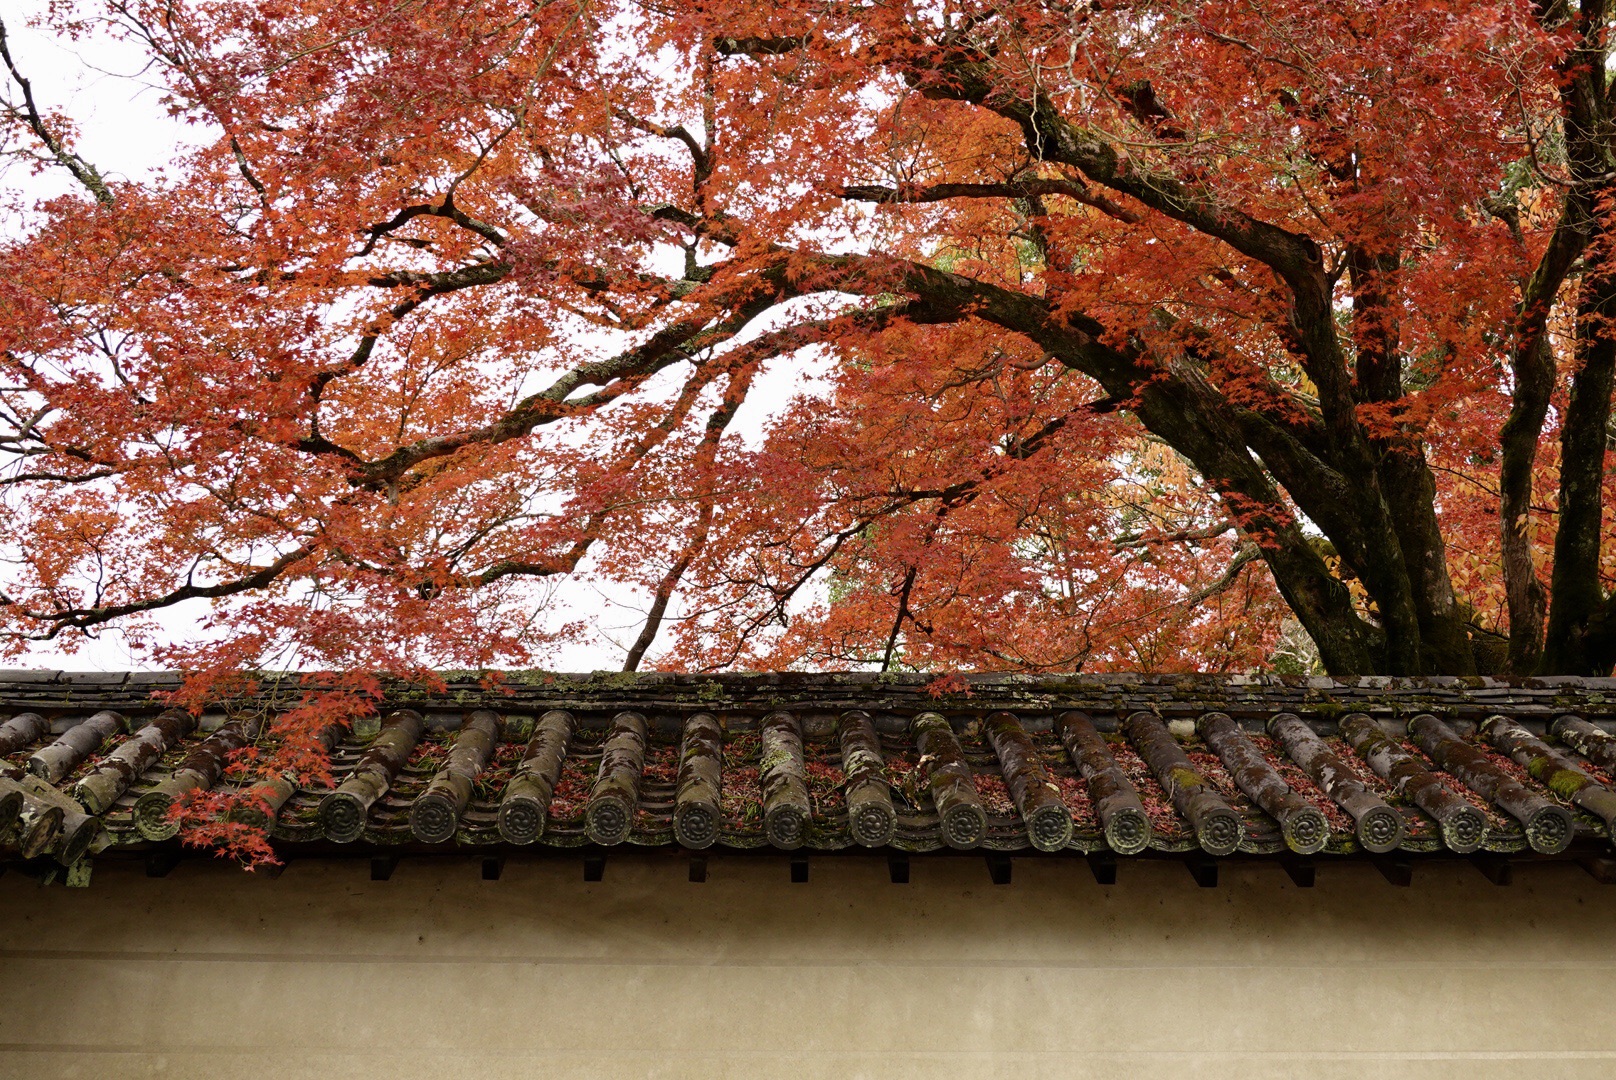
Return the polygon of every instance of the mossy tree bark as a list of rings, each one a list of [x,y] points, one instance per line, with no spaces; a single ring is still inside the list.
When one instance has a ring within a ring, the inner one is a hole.
[[[1027,829],[1029,840],[1036,849],[1047,852],[1063,850],[1072,839],[1073,825],[1072,817],[1038,750],[1015,715],[1007,711],[996,711],[985,717],[984,724],[991,744],[1000,762],[1006,785]]]
[[[1138,794],[1112,755],[1087,714],[1079,711],[1066,711],[1054,717],[1054,729],[1086,783],[1107,845],[1118,854],[1131,855],[1146,850],[1152,838],[1152,829]]]
[[[44,738],[50,731],[50,722],[37,713],[25,712],[12,717],[0,726],[0,756],[12,754]]]
[[[1175,810],[1191,824],[1201,849],[1218,856],[1232,854],[1245,839],[1245,825],[1240,816],[1195,768],[1177,741],[1158,717],[1149,712],[1135,712],[1123,722],[1123,732],[1139,753],[1173,803]]]
[[[706,848],[716,842],[721,820],[720,800],[723,753],[723,730],[717,718],[709,713],[696,713],[686,719],[682,736],[675,804],[672,823],[676,840],[684,847],[694,850]]]
[[[1382,731],[1367,714],[1355,713],[1341,719],[1340,729],[1347,742],[1378,776],[1390,783],[1398,793],[1437,821],[1445,844],[1456,853],[1469,853],[1478,850],[1487,838],[1489,826],[1483,811],[1447,786],[1415,757]]]
[[[476,778],[488,766],[499,738],[499,716],[490,710],[478,710],[466,716],[444,763],[426,789],[412,803],[408,815],[412,836],[424,843],[443,843],[453,838],[461,815],[470,801]]]
[[[211,788],[223,774],[233,755],[257,739],[263,723],[262,714],[252,714],[227,722],[190,752],[170,776],[137,798],[134,809],[134,819],[137,831],[148,840],[167,840],[179,832],[179,819],[170,812],[175,802],[192,791],[205,791]]]
[[[638,803],[648,736],[647,719],[639,712],[625,711],[617,715],[604,745],[596,780],[592,788],[585,815],[586,832],[593,842],[605,845],[615,845],[624,842],[630,833]]]
[[[107,739],[126,729],[126,721],[120,714],[110,711],[102,711],[69,728],[50,744],[33,753],[25,762],[26,770],[50,784],[57,783],[81,763],[98,751]]]
[[[986,816],[969,767],[955,732],[945,717],[935,711],[916,715],[911,726],[920,756],[919,763],[927,778],[929,790],[939,816],[943,840],[951,847],[964,850],[979,847],[986,834]]]
[[[1598,817],[1605,823],[1608,836],[1616,841],[1616,793],[1599,783],[1564,754],[1554,749],[1516,722],[1506,717],[1494,715],[1483,721],[1480,731],[1493,745],[1527,770],[1529,774],[1556,794]]]
[[[1530,846],[1539,853],[1556,854],[1566,849],[1573,839],[1573,821],[1568,811],[1528,789],[1491,761],[1479,750],[1460,739],[1454,731],[1432,714],[1419,714],[1409,721],[1408,731],[1418,746],[1445,770],[1456,777],[1468,787],[1521,822]]]
[[[1289,786],[1230,716],[1219,711],[1203,715],[1196,724],[1198,733],[1224,764],[1237,785],[1260,808],[1279,823],[1286,846],[1298,854],[1313,854],[1323,849],[1330,837],[1328,821],[1322,813]]]
[[[572,736],[575,721],[572,713],[564,710],[550,710],[541,716],[527,745],[523,758],[502,794],[498,816],[498,826],[503,839],[514,844],[529,844],[537,841],[544,831],[548,816],[548,810]]]
[[[73,795],[91,815],[104,814],[122,794],[169,748],[177,745],[196,730],[197,719],[188,712],[176,709],[165,712],[141,728],[104,759],[97,767],[74,786]]]
[[[771,712],[760,720],[761,741],[760,782],[762,792],[765,833],[770,843],[779,849],[794,850],[805,842],[811,814],[811,801],[806,779],[805,760],[800,725],[793,713]]]
[[[879,847],[891,844],[896,830],[896,812],[885,770],[885,763],[878,736],[869,713],[862,710],[849,710],[839,717],[838,731],[844,777],[844,789],[849,818],[849,830],[854,840],[864,847]]]
[[[1289,756],[1333,800],[1354,820],[1357,841],[1364,850],[1377,855],[1399,848],[1406,835],[1406,825],[1403,816],[1367,787],[1357,776],[1303,720],[1294,713],[1282,713],[1273,717],[1267,724],[1270,734],[1279,739]]]
[[[425,718],[415,710],[403,709],[391,713],[383,720],[380,730],[358,761],[353,771],[345,781],[322,799],[317,812],[327,838],[340,843],[352,842],[362,835],[370,809],[387,791],[425,731]]]

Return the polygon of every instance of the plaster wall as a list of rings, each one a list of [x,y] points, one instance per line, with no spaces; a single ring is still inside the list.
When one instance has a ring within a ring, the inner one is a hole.
[[[584,883],[576,860],[512,861],[499,882],[482,882],[476,862],[405,860],[389,882],[370,882],[365,861],[294,862],[277,881],[208,862],[185,862],[164,880],[145,879],[138,865],[103,863],[88,889],[43,888],[14,871],[0,879],[0,1077],[334,1078],[816,1078],[1427,1077],[1608,1077],[1616,1073],[1616,887],[1602,887],[1573,867],[1518,867],[1513,887],[1496,888],[1466,865],[1418,869],[1412,889],[1393,889],[1368,867],[1320,867],[1318,887],[1300,891],[1274,866],[1225,866],[1220,889],[1198,889],[1181,864],[1123,864],[1117,886],[1097,887],[1082,862],[1018,860],[1013,885],[993,887],[979,859],[915,860],[911,885],[891,885],[882,860],[816,859],[809,884],[791,884],[782,860],[714,857],[706,884],[689,884],[680,861],[628,855],[609,862],[603,883]]]

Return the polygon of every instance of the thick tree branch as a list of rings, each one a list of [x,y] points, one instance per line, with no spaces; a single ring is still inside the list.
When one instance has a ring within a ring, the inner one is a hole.
[[[1579,313],[1578,351],[1583,364],[1572,378],[1570,398],[1562,427],[1558,526],[1543,661],[1544,670],[1559,674],[1608,675],[1610,661],[1590,648],[1589,635],[1606,602],[1600,573],[1605,469],[1613,390],[1616,386],[1616,267],[1606,264],[1583,286],[1587,292]],[[1604,260],[1616,259],[1616,250],[1600,250]]]
[[[842,187],[837,194],[851,200],[886,204],[907,203],[930,203],[962,198],[1026,199],[1049,196],[1063,196],[1101,211],[1109,216],[1127,223],[1138,223],[1143,219],[1138,213],[1123,206],[1087,185],[1072,181],[1056,179],[1027,179],[998,183],[947,183],[893,187],[877,185],[851,185]]]
[[[99,170],[79,154],[67,148],[46,123],[37,106],[30,81],[22,75],[11,54],[4,18],[0,18],[0,54],[12,79],[19,87],[23,96],[22,107],[10,107],[43,144],[54,160],[69,171],[74,177],[101,205],[109,207],[115,204],[115,198]]]
[[[1546,250],[1523,287],[1510,359],[1513,387],[1510,410],[1500,433],[1501,460],[1499,477],[1501,558],[1510,621],[1509,666],[1514,674],[1535,672],[1541,662],[1547,601],[1532,552],[1531,516],[1538,449],[1556,379],[1556,365],[1547,330],[1548,316],[1576,260],[1586,248],[1591,222],[1586,196],[1574,191],[1568,196]]]
[[[47,630],[29,637],[35,640],[51,640],[67,629],[84,630],[131,615],[171,607],[186,600],[224,598],[267,587],[296,565],[313,555],[313,547],[304,545],[280,557],[272,563],[229,581],[201,587],[190,583],[162,595],[118,605],[37,611],[25,608],[11,598],[0,595],[0,607],[13,609],[25,619],[46,624]]]

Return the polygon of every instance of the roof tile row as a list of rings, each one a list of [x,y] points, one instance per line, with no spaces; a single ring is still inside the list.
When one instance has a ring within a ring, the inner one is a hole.
[[[819,676],[617,678],[561,677],[500,690],[460,687],[432,696],[401,689],[383,706],[381,722],[326,733],[336,786],[302,791],[280,777],[245,780],[258,797],[243,814],[285,845],[313,842],[468,846],[625,844],[831,850],[855,847],[1136,854],[1150,851],[1297,855],[1453,851],[1559,853],[1608,845],[1616,810],[1609,770],[1616,770],[1616,681],[1582,680],[1549,685],[1371,680],[1262,681],[1184,677],[973,679],[970,693],[933,701],[923,681]],[[279,700],[266,694],[201,717],[166,709],[128,681],[87,701],[82,683],[59,678],[0,681],[0,825],[0,853],[75,862],[88,851],[169,840],[175,831],[169,807],[188,792],[224,785],[230,755],[269,732]]]

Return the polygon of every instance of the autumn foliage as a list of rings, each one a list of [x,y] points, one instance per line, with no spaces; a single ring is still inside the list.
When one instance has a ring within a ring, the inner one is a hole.
[[[38,203],[13,193],[0,267],[6,649],[120,628],[151,659],[201,673],[198,695],[230,693],[248,671],[284,667],[366,673],[337,688],[363,700],[368,678],[541,663],[592,614],[549,602],[581,581],[638,603],[626,666],[1053,670],[1121,668],[1474,674],[1607,673],[1616,659],[1604,461],[1615,355],[1611,192],[1616,174],[1605,6],[1473,0],[1263,4],[1243,0],[629,3],[613,0],[109,0],[55,8],[53,33],[126,36],[147,51],[167,110],[207,135],[160,176],[133,183],[75,150],[73,122],[27,92],[28,58],[8,51],[11,167],[69,170],[76,194]],[[214,603],[210,634],[169,642],[149,620],[164,607]]]

